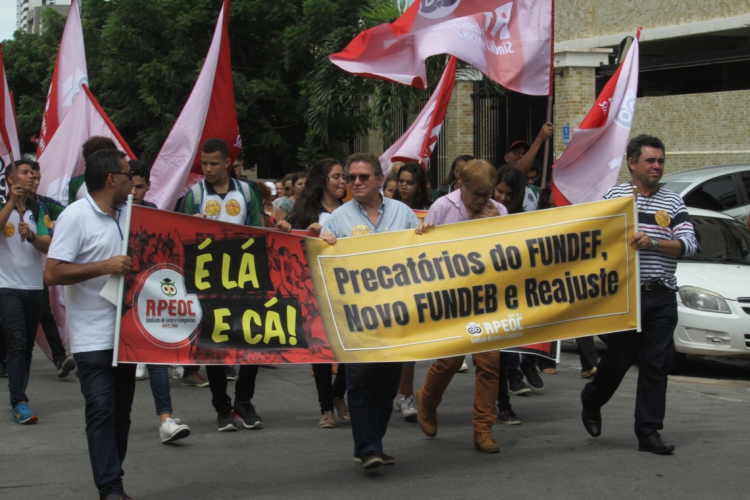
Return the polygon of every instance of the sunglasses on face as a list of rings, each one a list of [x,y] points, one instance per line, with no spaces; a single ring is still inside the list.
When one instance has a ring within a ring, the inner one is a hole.
[[[366,183],[370,178],[376,176],[373,174],[349,174],[347,177],[348,183],[352,184],[356,182],[357,178],[362,183]]]

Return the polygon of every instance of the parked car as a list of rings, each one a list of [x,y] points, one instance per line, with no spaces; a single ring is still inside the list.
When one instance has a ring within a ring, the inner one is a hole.
[[[683,198],[687,206],[721,212],[745,222],[750,212],[750,164],[735,164],[719,166],[705,167],[664,175],[660,184],[677,193]]]
[[[700,251],[695,256],[679,258],[676,275],[679,288],[678,299],[678,324],[674,334],[674,351],[670,359],[670,369],[675,368],[686,354],[740,358],[750,358],[750,237],[743,224],[728,215],[711,211],[688,208],[695,229]]]

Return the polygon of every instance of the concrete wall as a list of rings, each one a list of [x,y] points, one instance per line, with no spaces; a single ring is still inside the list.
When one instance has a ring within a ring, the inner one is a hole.
[[[747,125],[750,119],[750,90],[743,91],[701,94],[693,94],[662,97],[646,97],[638,99],[631,131],[633,136],[643,133],[647,133],[659,137],[665,144],[667,153],[665,173],[670,173],[705,166],[736,163],[750,163],[750,134],[748,134]],[[628,178],[626,164],[622,163],[621,178]]]
[[[675,0],[625,0],[613,1],[591,0],[555,0],[555,36],[556,42],[581,39],[633,31],[640,25],[645,30],[653,28],[685,24],[750,14],[750,0],[709,0],[697,1]]]

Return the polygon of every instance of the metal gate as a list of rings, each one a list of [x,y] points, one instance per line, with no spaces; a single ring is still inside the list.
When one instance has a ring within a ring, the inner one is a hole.
[[[511,143],[520,140],[530,143],[535,139],[546,120],[547,96],[531,96],[502,89],[485,81],[475,81],[472,95],[474,114],[474,156],[488,161],[497,167],[505,163],[504,157]],[[541,164],[543,155],[543,148],[541,148],[536,160]]]

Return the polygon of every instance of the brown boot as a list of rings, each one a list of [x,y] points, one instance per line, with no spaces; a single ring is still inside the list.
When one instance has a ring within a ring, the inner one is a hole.
[[[474,448],[484,453],[500,453],[500,447],[495,441],[491,432],[474,432]]]
[[[422,389],[417,392],[417,405],[418,409],[417,418],[418,423],[423,433],[429,437],[435,437],[437,433],[438,425],[436,413],[436,409],[432,408],[428,408],[424,401]]]

